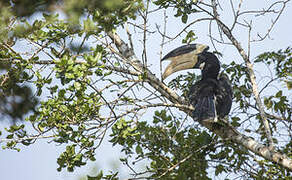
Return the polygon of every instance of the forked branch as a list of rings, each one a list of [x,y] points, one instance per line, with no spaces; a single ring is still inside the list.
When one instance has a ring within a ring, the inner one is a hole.
[[[255,97],[257,106],[258,106],[260,115],[262,119],[262,121],[264,125],[265,133],[269,142],[269,146],[270,150],[274,150],[274,144],[269,124],[267,118],[265,114],[263,105],[259,94],[258,87],[256,81],[256,77],[253,69],[253,65],[250,60],[248,56],[244,50],[241,45],[237,40],[232,34],[230,29],[220,20],[218,12],[216,7],[217,7],[215,0],[212,0],[213,10],[213,15],[219,27],[223,32],[236,48],[243,59],[245,63],[248,70],[248,75],[249,75],[252,86],[253,93]]]
[[[232,126],[228,123],[213,125],[215,124],[204,121],[202,125],[206,127],[211,131],[218,135],[224,139],[228,139],[234,142],[243,146],[251,151],[256,154],[257,154],[266,159],[276,163],[292,171],[292,160],[283,154],[277,152],[259,143],[252,138],[244,135],[239,132]],[[183,105],[188,104],[185,99],[178,96],[173,90],[169,88],[162,82],[150,72],[148,68],[143,68],[141,61],[136,57],[134,53],[122,39],[118,35],[108,31],[108,36],[112,39],[120,53],[126,58],[128,62],[133,64],[140,73],[146,73],[147,82],[163,96],[167,98],[171,102],[177,104],[181,104]],[[191,115],[190,109],[182,108],[178,108],[183,111],[187,114]]]

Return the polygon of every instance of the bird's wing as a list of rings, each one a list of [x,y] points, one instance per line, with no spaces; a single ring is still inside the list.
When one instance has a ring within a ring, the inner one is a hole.
[[[194,107],[196,103],[197,105],[197,101],[199,94],[201,85],[201,81],[197,81],[194,85],[192,85],[190,89],[188,95],[189,101]]]
[[[221,74],[218,81],[218,87],[216,91],[216,107],[219,117],[222,118],[227,115],[228,115],[231,109],[232,103],[233,94],[232,87],[227,75],[223,74]]]
[[[233,95],[233,92],[231,84],[229,79],[227,75],[223,73],[221,73],[219,79],[220,86],[221,84],[227,92],[228,94]]]
[[[207,79],[205,80],[201,80],[195,83],[191,88],[189,92],[189,99],[190,103],[194,106],[194,110],[192,114],[192,117],[197,121],[201,121],[210,120],[214,121],[217,117],[215,116],[217,115],[215,107],[215,89],[217,86],[217,81],[213,79]]]

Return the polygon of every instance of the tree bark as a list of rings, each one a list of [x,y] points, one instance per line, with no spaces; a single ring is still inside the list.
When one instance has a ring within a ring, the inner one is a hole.
[[[217,123],[207,122],[202,122],[202,125],[209,129],[211,131],[219,136],[224,139],[228,139],[235,143],[243,146],[248,149],[252,152],[268,160],[278,164],[292,171],[292,159],[288,158],[287,156],[265,146],[254,140],[250,137],[245,136],[236,130],[230,123],[226,122]],[[163,96],[167,98],[171,102],[177,104],[181,104],[185,105],[190,104],[186,100],[181,97],[177,95],[177,93],[168,87],[155,76],[150,70],[143,66],[140,60],[136,56],[133,51],[129,47],[118,35],[111,32],[107,32],[108,35],[114,43],[119,51],[124,57],[128,63],[132,64],[133,68],[137,70],[139,73],[147,75],[145,77],[149,82],[150,85],[155,89]],[[181,108],[181,110],[190,115],[191,113],[190,108]]]
[[[230,29],[219,19],[219,15],[217,11],[217,6],[215,0],[212,0],[213,11],[214,17],[219,27],[232,43],[242,57],[246,65],[252,86],[253,93],[256,101],[264,127],[265,131],[269,144],[269,147],[272,151],[274,148],[274,144],[273,140],[272,135],[268,121],[264,111],[264,109],[259,93],[256,81],[256,77],[253,69],[253,65],[250,60],[246,53],[243,49],[239,42],[237,40],[232,34]]]

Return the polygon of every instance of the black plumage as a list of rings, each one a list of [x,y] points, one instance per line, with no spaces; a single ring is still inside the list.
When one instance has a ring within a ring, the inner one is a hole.
[[[232,89],[227,76],[225,74],[221,74],[219,78],[218,76],[220,68],[220,64],[219,61],[215,55],[209,52],[203,52],[199,57],[197,66],[200,66],[200,64],[204,63],[204,67],[202,67],[202,79],[196,82],[190,89],[188,97],[190,102],[194,107],[195,109],[193,112],[193,118],[199,121],[208,120],[212,120],[217,121],[217,118],[224,118],[230,111],[232,103]]]
[[[208,120],[217,122],[218,118],[224,118],[230,111],[232,103],[232,89],[228,77],[224,74],[219,75],[220,68],[220,64],[218,59],[212,52],[207,52],[208,46],[193,44],[191,47],[183,46],[176,49],[167,54],[163,59],[168,59],[173,61],[167,68],[169,72],[165,72],[164,77],[166,77],[171,74],[180,70],[195,68],[200,68],[202,73],[202,79],[198,81],[191,87],[189,91],[188,96],[190,102],[194,107],[193,118],[198,121],[203,121]],[[183,56],[185,58],[179,58]],[[180,66],[178,67],[172,67],[174,66]],[[169,71],[173,69],[176,70]]]

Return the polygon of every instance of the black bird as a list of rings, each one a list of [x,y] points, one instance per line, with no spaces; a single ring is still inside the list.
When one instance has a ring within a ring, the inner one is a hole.
[[[203,121],[208,121],[217,122],[219,118],[223,118],[229,114],[231,108],[232,102],[232,96],[233,92],[227,75],[223,74],[222,73],[219,77],[220,65],[218,58],[212,53],[208,51],[209,47],[205,45],[199,44],[191,44],[189,45],[185,45],[175,49],[162,58],[162,60],[170,60],[171,62],[167,67],[162,76],[163,80],[164,79],[175,72],[182,70],[195,68],[201,69],[202,75],[202,79],[198,81],[191,87],[189,91],[188,96],[190,103],[194,106],[193,117],[196,120],[200,122]]]

